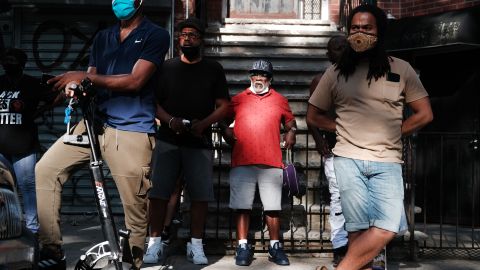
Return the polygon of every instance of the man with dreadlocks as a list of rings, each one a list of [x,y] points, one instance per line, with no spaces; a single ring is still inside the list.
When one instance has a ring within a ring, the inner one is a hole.
[[[340,190],[341,200],[345,221],[345,227],[349,235],[349,248],[345,257],[338,266],[336,270],[369,269],[371,261],[380,251],[398,232],[403,209],[402,150],[401,137],[411,134],[429,123],[433,118],[428,95],[413,69],[407,62],[387,55],[384,44],[387,22],[386,14],[374,5],[360,5],[352,11],[347,24],[349,32],[348,45],[337,64],[327,69],[310,99],[307,114],[307,123],[327,131],[336,132],[336,144],[333,150],[335,171]],[[403,110],[406,103],[413,112],[407,119],[403,119]],[[337,118],[330,119],[326,113],[332,104]],[[329,269],[324,266],[316,269],[324,270]]]

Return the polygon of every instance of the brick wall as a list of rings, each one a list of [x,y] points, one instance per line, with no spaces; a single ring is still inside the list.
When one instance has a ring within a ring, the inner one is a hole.
[[[475,6],[480,5],[480,0],[438,0],[434,1],[426,0],[402,0],[401,3],[400,12],[393,15],[398,18],[424,15],[456,10]],[[380,1],[383,2],[397,2],[395,1]]]
[[[443,12],[448,11],[461,9],[480,5],[480,0],[377,0],[377,5],[387,13],[389,13],[397,19],[405,17],[418,16]],[[338,23],[339,17],[339,0],[330,0],[329,7],[330,15],[330,19],[336,23]],[[355,7],[360,1],[353,0],[353,7]]]
[[[461,9],[480,5],[480,0],[377,0],[378,6],[383,9],[388,13],[389,12],[397,19],[405,17],[418,16],[442,12]],[[207,14],[209,22],[222,22],[222,2],[225,0],[203,0],[207,2]],[[194,0],[176,0],[175,3],[176,12],[175,17],[176,21],[182,20],[185,16],[185,2],[189,1],[190,11],[190,15],[194,12],[193,8],[196,1]],[[330,19],[336,23],[338,23],[339,17],[340,0],[329,0],[329,9]],[[353,0],[353,8],[361,1],[359,0]]]

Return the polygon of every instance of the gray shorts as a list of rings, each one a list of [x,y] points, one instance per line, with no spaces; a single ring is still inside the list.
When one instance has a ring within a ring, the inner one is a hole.
[[[233,209],[252,209],[257,183],[258,183],[260,197],[265,211],[281,211],[281,204],[283,180],[283,169],[259,165],[250,165],[248,166],[241,166],[230,169],[230,202],[229,207]]]
[[[149,192],[149,198],[162,199],[168,200],[173,192],[178,178],[182,171],[184,175],[185,186],[192,201],[213,201],[214,197],[212,173],[213,162],[212,151],[208,149],[192,148],[174,145],[157,139],[152,158],[152,187]]]

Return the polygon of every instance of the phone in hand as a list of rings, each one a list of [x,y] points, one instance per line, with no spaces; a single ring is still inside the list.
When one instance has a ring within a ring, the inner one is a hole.
[[[41,82],[40,83],[42,86],[49,87],[49,86],[47,82],[49,80],[55,77],[55,76],[50,74],[44,73],[43,73],[41,78]]]

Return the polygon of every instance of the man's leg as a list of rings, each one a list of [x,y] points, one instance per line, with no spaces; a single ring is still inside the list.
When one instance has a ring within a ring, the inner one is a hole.
[[[241,266],[246,266],[250,265],[253,259],[253,248],[248,242],[248,235],[251,211],[256,189],[257,178],[256,178],[254,166],[242,166],[238,167],[235,167],[230,170],[230,193],[229,208],[236,210],[236,233],[237,243],[235,259],[235,264]]]
[[[35,174],[36,154],[37,153],[33,152],[25,155],[16,155],[12,156],[12,161],[14,169],[16,175],[17,183],[19,189],[22,194],[23,204],[24,208],[26,225],[28,229],[34,233],[37,233],[39,229],[39,225],[37,211],[37,206],[35,184]]]
[[[195,264],[208,264],[208,260],[204,254],[203,245],[203,234],[208,211],[208,202],[214,200],[213,183],[213,171],[212,173],[213,162],[212,151],[209,149],[199,149],[182,147],[181,150],[181,159],[184,166],[183,171],[185,175],[186,186],[191,200],[191,233],[192,237],[191,242],[187,243],[187,258]]]
[[[329,184],[330,200],[330,209],[329,222],[331,230],[331,240],[333,249],[334,257],[334,265],[338,264],[345,254],[347,249],[348,239],[348,233],[344,230],[345,220],[341,205],[340,197],[340,193],[337,182],[334,169],[333,162],[334,156],[323,157],[324,165],[324,172]]]
[[[179,147],[160,140],[156,140],[155,148],[152,155],[152,172],[151,177],[152,183],[152,187],[149,192],[149,210],[150,236],[147,249],[144,256],[144,263],[149,264],[157,263],[163,255],[164,246],[162,242],[161,234],[165,223],[168,202],[172,197],[173,191],[180,174],[180,168],[181,164]]]
[[[373,259],[383,248],[388,242],[392,240],[395,235],[395,233],[375,227],[372,227],[365,231],[349,233],[349,248],[346,255],[336,269],[338,270],[349,269],[370,269],[369,264]]]
[[[191,204],[191,234],[193,238],[202,239],[203,237],[204,232],[204,228],[208,211],[208,202],[204,201],[192,201]]]
[[[165,219],[168,200],[151,198],[149,200],[149,215],[150,233],[150,237],[160,237]]]
[[[266,211],[265,214],[265,218],[268,229],[269,230],[270,242],[277,241],[279,241],[280,229],[280,224],[279,211]]]
[[[177,208],[182,192],[184,186],[183,175],[182,173],[178,178],[176,183],[175,188],[167,203],[166,212],[163,224],[163,228],[161,234],[161,238],[162,242],[168,244],[170,241],[170,232],[171,224],[175,216],[178,212],[178,208]]]
[[[104,131],[104,135],[99,137],[100,146],[103,157],[108,165],[120,195],[124,210],[126,228],[131,231],[129,241],[134,267],[139,268],[143,262],[143,252],[148,225],[147,210],[147,192],[150,188],[150,165],[153,149],[155,144],[153,136],[145,133],[122,131],[107,127]]]
[[[72,171],[87,164],[90,157],[90,148],[77,146],[67,145],[63,143],[63,137],[55,142],[47,151],[36,165],[35,169],[36,181],[36,194],[38,215],[38,219],[40,224],[39,237],[39,241],[41,246],[39,268],[42,269],[52,267],[56,269],[65,269],[65,257],[61,245],[63,245],[60,227],[60,219],[61,197],[63,184],[67,181]],[[73,133],[79,135],[85,130],[82,120],[75,128]],[[52,260],[56,263],[52,266]]]
[[[255,166],[258,182],[260,196],[264,210],[266,222],[269,230],[270,239],[269,252],[269,260],[279,265],[289,265],[289,261],[285,253],[284,254],[282,243],[280,243],[280,221],[279,214],[281,210],[281,205],[283,182],[283,169],[266,166]]]
[[[401,216],[401,211],[403,211],[403,185],[401,165],[396,163],[364,161],[335,157],[335,168],[341,189],[342,199],[342,206],[344,210],[346,221],[346,227],[348,231],[355,231],[351,235],[350,242],[350,246],[346,256],[337,269],[353,269],[368,268],[367,263],[371,262],[384,246],[394,237],[400,226]],[[356,211],[355,206],[364,205],[365,198],[367,201],[367,214],[369,227],[366,231],[358,232],[363,228],[363,223],[361,216],[365,215],[363,212],[360,216]],[[364,186],[368,193],[362,194],[366,192],[359,191]],[[361,175],[357,173],[361,171]]]
[[[63,144],[63,137],[60,137],[48,150],[37,163],[35,168],[36,182],[36,191],[38,215],[40,225],[39,236],[40,244],[45,245],[62,245],[62,240],[60,228],[60,220],[61,194],[63,185],[68,179],[73,170],[83,166],[89,161],[90,153],[90,148]],[[82,120],[74,130],[73,134],[80,134],[86,130]]]
[[[236,211],[236,223],[237,229],[236,227],[237,236],[237,240],[245,240],[245,242],[248,238],[248,234],[250,221],[251,210],[240,209]]]

